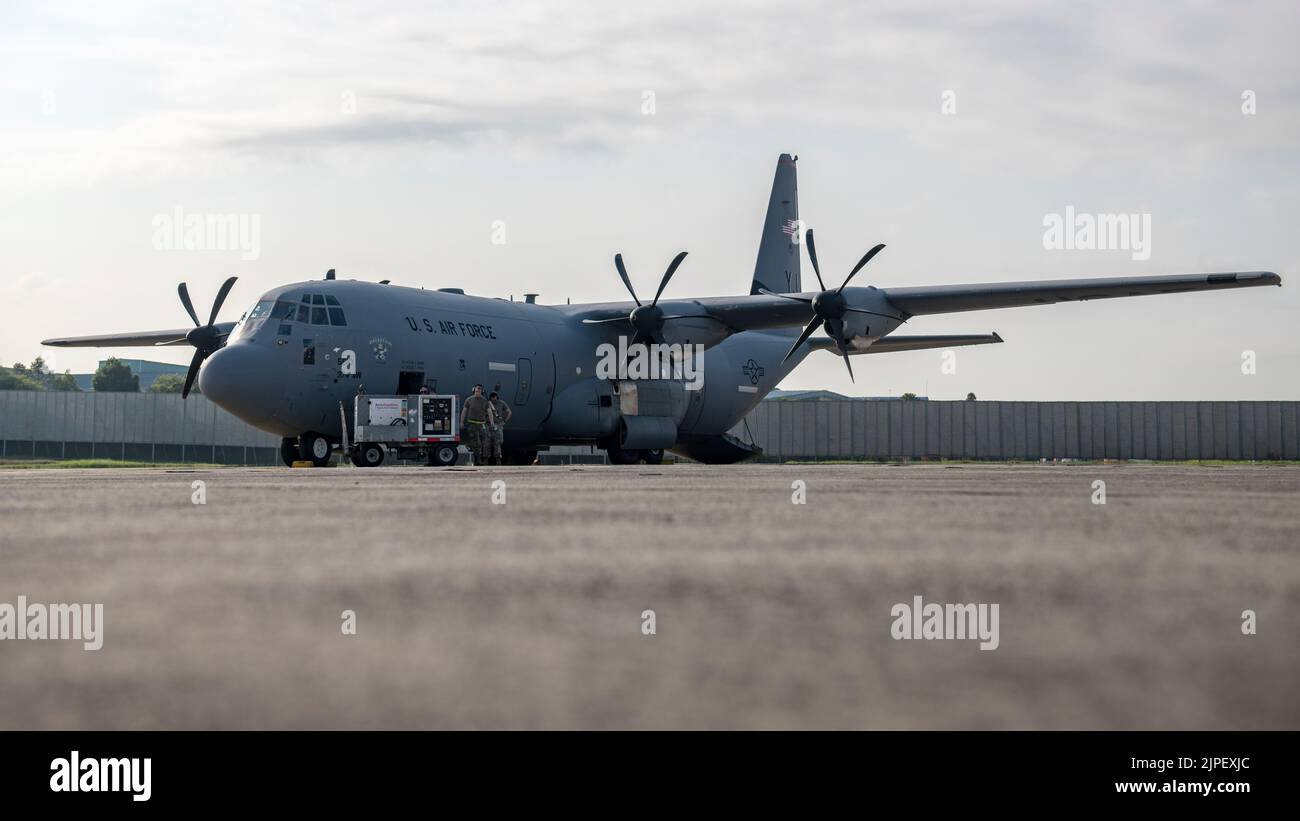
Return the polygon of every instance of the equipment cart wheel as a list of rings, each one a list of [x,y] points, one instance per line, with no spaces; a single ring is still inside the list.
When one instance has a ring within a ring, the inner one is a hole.
[[[452,443],[433,444],[429,450],[428,461],[428,465],[433,466],[446,467],[454,465],[457,461],[459,456],[458,450],[456,445]]]
[[[385,456],[384,448],[380,445],[375,443],[366,443],[355,446],[351,459],[356,467],[377,467],[383,463]]]

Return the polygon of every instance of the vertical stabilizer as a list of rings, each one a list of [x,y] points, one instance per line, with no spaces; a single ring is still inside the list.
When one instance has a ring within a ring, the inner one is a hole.
[[[780,293],[801,292],[798,210],[796,158],[788,154],[781,154],[778,161],[761,237],[758,255],[750,293],[755,294],[761,288]]]

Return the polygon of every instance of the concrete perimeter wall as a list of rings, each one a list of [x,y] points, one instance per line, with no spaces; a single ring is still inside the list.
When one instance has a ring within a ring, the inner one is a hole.
[[[0,458],[80,459],[103,458],[153,462],[191,462],[260,465],[279,464],[279,439],[250,426],[196,393],[183,401],[178,394],[0,391]]]
[[[1300,460],[1299,402],[1035,402],[858,400],[804,401],[765,400],[732,433],[763,448],[765,458],[812,460],[855,459],[1025,459]],[[176,394],[89,393],[0,391],[0,458],[105,458],[163,462],[182,461],[259,465],[279,464],[278,438],[253,428],[196,393],[184,401]]]
[[[1269,401],[1247,402],[1044,402],[857,400],[800,402],[769,400],[763,402],[731,433],[764,449],[764,458],[811,460],[858,459],[928,459],[1027,460],[1049,459],[1292,460],[1300,458],[1300,434],[1297,430],[1298,402]]]

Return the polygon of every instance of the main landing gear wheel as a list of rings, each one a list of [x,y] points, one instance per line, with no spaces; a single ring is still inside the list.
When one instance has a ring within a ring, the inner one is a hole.
[[[635,450],[627,450],[613,446],[605,448],[608,460],[611,464],[622,465],[629,465],[638,463],[641,457],[641,451]]]
[[[658,465],[662,464],[664,457],[664,449],[649,449],[640,451],[641,460],[648,465]]]
[[[280,447],[280,457],[284,465],[288,467],[292,467],[293,463],[299,459],[299,446],[297,438],[283,438]]]
[[[384,449],[380,444],[368,443],[356,447],[351,458],[354,465],[358,467],[377,467],[383,463],[385,455]]]
[[[332,454],[332,446],[326,438],[317,433],[303,433],[299,438],[299,455],[302,460],[310,461],[317,467],[324,467],[329,465]]]
[[[429,450],[428,461],[428,466],[448,467],[453,465],[457,462],[459,454],[457,447],[453,444],[439,444],[434,446]]]
[[[527,449],[523,450],[508,450],[503,453],[504,458],[503,460],[506,465],[532,465],[537,461],[538,451],[533,449]]]

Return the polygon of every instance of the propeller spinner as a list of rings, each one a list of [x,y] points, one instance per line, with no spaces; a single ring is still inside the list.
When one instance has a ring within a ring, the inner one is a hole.
[[[203,361],[224,344],[221,332],[215,325],[216,318],[228,294],[238,278],[232,276],[223,283],[212,305],[208,323],[201,325],[191,300],[186,283],[182,282],[178,287],[178,293],[183,306],[197,327],[187,333],[185,339],[196,349],[188,370],[182,390],[182,397],[186,398],[190,392]]]

